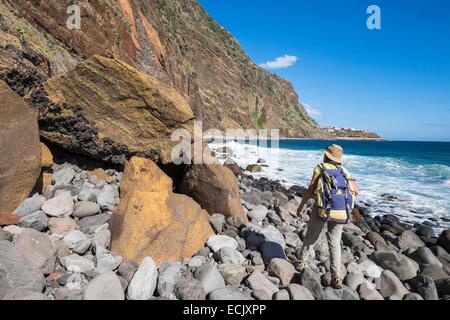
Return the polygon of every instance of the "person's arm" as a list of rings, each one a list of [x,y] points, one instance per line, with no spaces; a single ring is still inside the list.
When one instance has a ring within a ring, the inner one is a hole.
[[[355,195],[358,195],[359,193],[359,189],[358,185],[355,180],[351,179],[352,180],[349,180],[350,185],[351,183],[352,188],[355,193]]]
[[[312,197],[314,194],[317,187],[318,180],[319,176],[318,175],[314,175],[307,190],[306,191],[303,197],[300,205],[297,210],[297,212],[298,216],[302,212],[303,208],[306,204]]]

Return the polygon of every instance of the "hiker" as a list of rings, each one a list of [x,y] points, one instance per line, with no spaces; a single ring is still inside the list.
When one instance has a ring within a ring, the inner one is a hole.
[[[332,276],[332,287],[336,289],[342,288],[342,280],[340,271],[341,263],[341,247],[340,243],[344,224],[348,223],[354,206],[355,196],[359,193],[358,186],[348,170],[342,166],[343,148],[338,145],[333,144],[325,150],[323,163],[316,166],[310,185],[304,195],[300,205],[297,210],[297,214],[303,214],[305,205],[315,194],[315,203],[312,210],[299,260],[295,264],[296,269],[302,273],[305,267],[314,244],[317,240],[326,221],[327,223],[327,236],[330,255],[330,268]]]

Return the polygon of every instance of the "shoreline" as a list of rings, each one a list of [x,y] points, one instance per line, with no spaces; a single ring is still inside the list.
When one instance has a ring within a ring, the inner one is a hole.
[[[321,141],[390,141],[382,138],[366,138],[360,137],[362,138],[349,137],[329,138],[316,138],[318,139],[312,138],[290,138],[282,137],[284,138],[280,138],[280,140],[292,140]]]
[[[277,181],[249,176],[240,166],[212,166],[207,169],[207,180],[187,174],[188,182],[204,184],[201,190],[226,190],[204,193],[194,201],[188,194],[178,195],[171,189],[170,178],[150,160],[133,156],[123,169],[99,168],[81,169],[83,161],[67,154],[68,158],[52,159],[46,173],[52,175],[54,182],[24,201],[8,218],[8,226],[0,228],[0,267],[6,265],[5,274],[15,281],[0,297],[9,300],[31,297],[43,300],[126,300],[262,300],[443,300],[449,292],[450,262],[446,260],[450,252],[450,229],[439,236],[428,226],[408,226],[391,214],[372,218],[363,208],[359,209],[363,220],[348,223],[343,227],[341,276],[344,284],[343,289],[332,289],[331,284],[330,256],[324,229],[314,247],[315,251],[303,272],[297,272],[292,264],[299,258],[314,203],[309,200],[306,212],[298,216],[297,209],[306,188],[297,185],[287,188]],[[194,220],[198,223],[196,235],[184,234],[183,229]],[[21,278],[27,279],[34,286],[21,291]],[[134,255],[143,248],[147,250],[144,257]],[[121,239],[127,245],[124,252],[117,242]],[[158,198],[171,198],[171,206]],[[163,242],[155,241],[154,230]],[[128,219],[126,225],[120,223],[125,215]],[[152,192],[145,191],[151,181]],[[200,210],[210,204],[214,209]],[[182,248],[189,248],[189,253],[183,252]]]
[[[244,137],[242,138],[235,138],[231,139],[231,141],[235,140],[240,141],[260,141],[283,140],[288,140],[311,141],[391,141],[381,138],[359,138],[351,137],[329,138],[322,138],[288,137],[278,137],[277,139],[265,138],[267,139],[262,139],[258,137]],[[206,136],[203,140],[208,143],[212,142],[223,141],[227,141],[225,136]]]

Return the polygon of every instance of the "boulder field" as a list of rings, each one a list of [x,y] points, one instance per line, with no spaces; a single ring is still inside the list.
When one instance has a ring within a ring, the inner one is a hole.
[[[201,248],[213,231],[209,223],[209,213],[204,210],[193,200],[185,195],[172,193],[172,180],[167,176],[150,160],[134,157],[126,164],[123,178],[120,185],[121,201],[117,211],[113,216],[112,223],[112,248],[124,258],[139,261],[147,256],[151,256],[158,266],[167,260],[176,261],[189,258]]]
[[[305,270],[300,273],[292,266],[298,257],[311,212],[311,201],[308,211],[301,216],[295,214],[304,189],[299,187],[285,188],[279,182],[245,175],[237,177],[239,200],[246,222],[237,216],[216,212],[210,214],[193,199],[173,192],[172,180],[151,160],[133,156],[123,168],[88,168],[80,158],[74,163],[65,162],[59,155],[51,155],[54,163],[47,169],[52,178],[42,193],[34,193],[10,213],[4,215],[0,235],[0,299],[55,300],[149,300],[157,299],[208,300],[449,300],[450,256],[448,250],[448,230],[437,237],[432,230],[423,237],[423,227],[405,225],[392,215],[373,218],[360,211],[362,221],[345,225],[342,240],[342,275],[345,286],[339,290],[332,289],[327,240],[323,230]]]

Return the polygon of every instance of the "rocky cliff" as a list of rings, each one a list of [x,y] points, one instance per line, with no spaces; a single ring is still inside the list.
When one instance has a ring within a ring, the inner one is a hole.
[[[288,81],[270,73],[253,63],[231,34],[215,22],[195,0],[160,0],[138,1],[125,0],[109,1],[99,0],[81,1],[81,30],[68,30],[66,23],[69,16],[66,12],[70,1],[4,0],[0,4],[0,48],[14,54],[10,60],[1,63],[6,70],[0,70],[0,77],[23,96],[46,76],[58,75],[73,67],[78,61],[97,55],[116,58],[174,87],[187,98],[197,119],[203,120],[205,128],[281,128],[283,137],[300,137],[333,138],[332,134],[322,130],[308,114],[300,103],[297,95]],[[38,70],[29,70],[21,63],[17,63],[17,56],[25,56]]]

